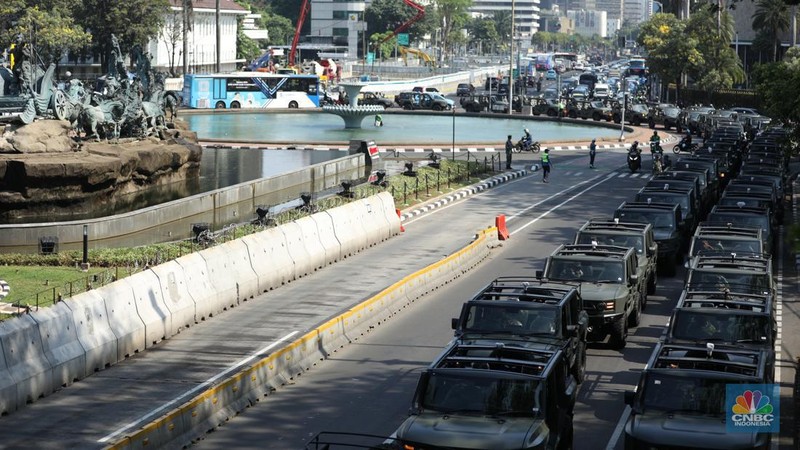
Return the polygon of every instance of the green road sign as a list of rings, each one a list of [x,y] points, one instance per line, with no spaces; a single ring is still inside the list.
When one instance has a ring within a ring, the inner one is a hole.
[[[399,45],[409,45],[409,34],[407,33],[399,33],[397,36],[397,41]]]
[[[368,52],[367,55],[366,62],[367,64],[371,64],[374,62],[374,58],[375,54],[374,52]]]

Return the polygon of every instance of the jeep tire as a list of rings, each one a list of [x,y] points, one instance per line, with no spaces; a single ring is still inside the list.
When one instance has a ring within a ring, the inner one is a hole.
[[[624,314],[622,317],[614,322],[610,326],[610,332],[609,345],[614,349],[623,349],[626,345],[628,330],[628,318]]]
[[[644,295],[640,293],[638,297],[634,303],[633,309],[628,318],[628,327],[637,327],[641,322],[642,312],[644,300]]]
[[[578,384],[582,383],[584,381],[586,373],[586,342],[580,342],[577,347],[576,350],[577,355],[576,356],[577,361],[573,369],[573,374]]]
[[[651,276],[648,281],[647,288],[647,294],[651,294],[649,295],[655,294],[657,285],[657,270],[654,270]]]

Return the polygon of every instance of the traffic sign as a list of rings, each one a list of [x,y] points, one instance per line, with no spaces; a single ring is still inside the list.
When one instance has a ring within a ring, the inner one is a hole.
[[[404,45],[408,46],[409,44],[409,34],[407,33],[400,33],[398,34],[397,35],[397,41],[398,45]]]
[[[375,53],[373,52],[368,52],[367,55],[366,60],[366,64],[372,64],[374,60]]]

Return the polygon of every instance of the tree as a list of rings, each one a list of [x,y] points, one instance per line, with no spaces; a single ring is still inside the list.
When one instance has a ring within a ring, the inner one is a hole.
[[[294,35],[294,25],[288,18],[269,12],[263,12],[260,24],[260,28],[268,30],[269,34],[268,45],[289,45],[290,41],[289,39]]]
[[[184,34],[183,11],[170,11],[166,19],[165,25],[161,31],[160,36],[165,43],[168,51],[167,57],[169,69],[168,70],[170,77],[174,77],[178,76],[175,66],[179,56],[182,56],[183,51],[179,50]]]
[[[255,60],[261,56],[262,52],[257,42],[244,34],[244,29],[241,22],[244,19],[240,18],[237,21],[237,56],[236,54],[237,59],[244,59],[247,61]]]
[[[687,24],[686,33],[697,40],[697,50],[703,55],[703,63],[690,68],[688,73],[695,81],[699,87],[709,93],[721,88],[730,88],[735,83],[741,83],[744,79],[744,73],[741,62],[735,51],[731,46],[731,41],[734,34],[734,25],[732,17],[727,11],[714,12],[709,6],[702,6],[693,14]]]
[[[435,0],[436,9],[440,22],[443,39],[442,46],[444,53],[452,53],[453,40],[460,40],[460,30],[465,27],[469,19],[468,9],[472,4],[472,0]]]
[[[77,22],[92,33],[91,48],[95,54],[99,54],[102,68],[107,66],[107,59],[110,53],[111,35],[115,35],[119,41],[121,50],[125,55],[136,45],[146,46],[150,39],[157,37],[169,12],[169,4],[167,0],[128,0],[124,1],[104,0],[83,0],[80,7],[75,15]]]
[[[475,18],[467,26],[471,47],[479,46],[482,48],[490,48],[500,40],[499,35],[497,31],[495,22],[493,20],[482,18]],[[534,37],[538,35],[537,33]]]
[[[392,31],[409,20],[417,14],[416,10],[407,6],[402,0],[374,0],[365,11],[365,20],[367,24],[367,29],[370,34],[377,33],[383,33],[387,31]],[[413,24],[403,32],[408,33],[410,41],[417,40],[434,29],[437,25],[435,21],[436,15],[435,10],[426,7],[424,19]]]
[[[761,98],[767,114],[772,118],[790,126],[795,143],[800,139],[800,85],[800,51],[797,47],[787,50],[783,60],[778,62],[757,65],[753,72],[753,77],[756,91]]]
[[[666,82],[674,82],[677,87],[679,96],[682,75],[692,68],[703,64],[703,56],[697,49],[697,39],[685,33],[686,22],[678,19],[672,14],[659,13],[652,16],[651,19],[641,24],[637,42],[640,46],[644,47],[648,55],[648,65],[651,73],[657,75]]]
[[[784,0],[758,0],[756,3],[756,9],[753,15],[753,21],[752,25],[754,30],[763,32],[772,38],[773,46],[773,61],[777,61],[778,55],[778,47],[780,43],[779,35],[790,27],[788,7]]]

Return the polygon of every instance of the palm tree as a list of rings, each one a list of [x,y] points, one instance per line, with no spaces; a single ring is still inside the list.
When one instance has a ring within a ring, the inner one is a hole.
[[[773,60],[777,62],[778,46],[780,42],[778,37],[780,33],[786,31],[790,25],[788,7],[784,0],[758,0],[756,4],[756,10],[752,17],[753,19],[753,29],[761,31],[770,36],[773,42]]]

